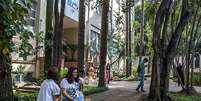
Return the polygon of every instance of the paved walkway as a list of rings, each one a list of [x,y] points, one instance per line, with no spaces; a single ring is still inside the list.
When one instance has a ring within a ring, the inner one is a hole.
[[[114,81],[112,82],[108,85],[109,89],[109,90],[104,92],[91,95],[86,97],[86,101],[141,101],[140,98],[142,96],[143,96],[149,92],[150,79],[149,79],[145,81],[145,87],[144,87],[146,91],[145,93],[139,93],[135,91],[137,90],[135,90],[139,82],[140,81]],[[177,83],[173,82],[170,79],[170,84],[169,91],[174,92],[182,91],[181,90],[182,88],[177,86]],[[201,93],[201,87],[196,87],[196,90]]]
[[[86,101],[140,101],[139,98],[142,94],[146,94],[148,92],[149,87],[149,82],[151,82],[146,80],[145,83],[145,89],[147,92],[143,93],[137,93],[136,90],[135,90],[138,84],[138,81],[114,81],[112,82],[108,85],[109,89],[110,90],[100,93],[91,95],[86,97]]]

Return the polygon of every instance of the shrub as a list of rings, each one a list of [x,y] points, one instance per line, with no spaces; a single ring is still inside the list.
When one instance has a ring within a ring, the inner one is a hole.
[[[40,78],[36,80],[36,85],[40,86],[45,79],[45,78],[44,74],[43,76],[40,76]]]
[[[138,77],[138,74],[136,66],[135,68],[133,68],[132,74],[134,77]]]
[[[60,79],[62,79],[66,76],[68,72],[68,68],[64,68],[66,67],[62,68],[61,67],[60,74]]]
[[[117,76],[113,76],[112,80],[113,79],[115,81],[119,80],[121,79]]]
[[[17,92],[15,93],[14,94],[14,101],[36,101],[37,99],[38,92],[37,94],[37,92],[35,93],[31,93],[21,92]]]
[[[199,96],[200,95],[196,96],[190,96],[178,94],[173,94],[171,95],[174,101],[201,101],[201,95]]]

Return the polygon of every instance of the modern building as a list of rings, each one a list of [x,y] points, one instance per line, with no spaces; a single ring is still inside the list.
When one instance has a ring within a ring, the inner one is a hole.
[[[64,51],[63,61],[62,62],[62,66],[66,67],[70,67],[72,65],[76,65],[77,56],[78,34],[79,12],[79,0],[66,0],[65,7],[65,13],[64,22],[63,29],[64,27],[64,32],[62,36],[63,44],[64,46],[68,47],[68,49]],[[89,62],[98,62],[99,60],[100,40],[101,18],[101,11],[102,9],[100,5],[97,5],[97,1],[95,0],[86,0],[85,6],[86,8],[85,20],[86,22],[85,28],[86,26],[85,33],[85,56],[88,57],[86,61]],[[24,71],[35,78],[39,78],[43,73],[44,55],[44,49],[40,48],[38,52],[34,55],[28,57],[26,61],[19,57],[19,54],[15,53],[12,54],[13,60],[12,58],[13,66],[13,71],[16,71],[19,66],[21,65],[26,67]],[[35,33],[41,33],[39,32],[45,33],[46,17],[46,4],[47,0],[36,0],[36,3],[35,3],[30,11],[30,17],[29,21],[31,26],[27,27]],[[115,24],[116,26],[116,18],[117,14],[121,9],[120,4],[123,0],[111,0],[110,4],[109,19],[109,32],[110,34],[115,33],[116,29]],[[38,46],[42,46],[44,45],[39,43],[34,39],[30,39],[30,40],[35,50]],[[12,39],[17,43],[20,43],[20,40],[18,36],[17,36]]]

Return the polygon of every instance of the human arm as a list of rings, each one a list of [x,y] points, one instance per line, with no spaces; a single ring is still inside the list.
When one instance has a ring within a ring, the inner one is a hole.
[[[54,99],[54,101],[61,101],[61,90],[57,84],[53,85],[56,87],[53,88],[53,92],[52,92]]]
[[[62,89],[62,92],[63,96],[64,96],[71,101],[73,101],[73,98],[67,93],[65,89]]]
[[[53,101],[61,101],[61,96],[59,95],[57,96],[55,96],[55,100]]]
[[[73,101],[73,99],[67,91],[67,89],[69,85],[68,81],[66,80],[68,79],[63,79],[60,84],[61,90],[61,94],[62,92],[63,96],[67,98],[68,100]]]

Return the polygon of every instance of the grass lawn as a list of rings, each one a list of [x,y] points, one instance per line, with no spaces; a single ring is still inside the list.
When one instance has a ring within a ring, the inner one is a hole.
[[[201,73],[194,73],[193,76],[193,84],[196,86],[201,86]]]
[[[171,94],[172,97],[174,101],[201,101],[201,95],[196,96],[192,96],[179,94]]]

